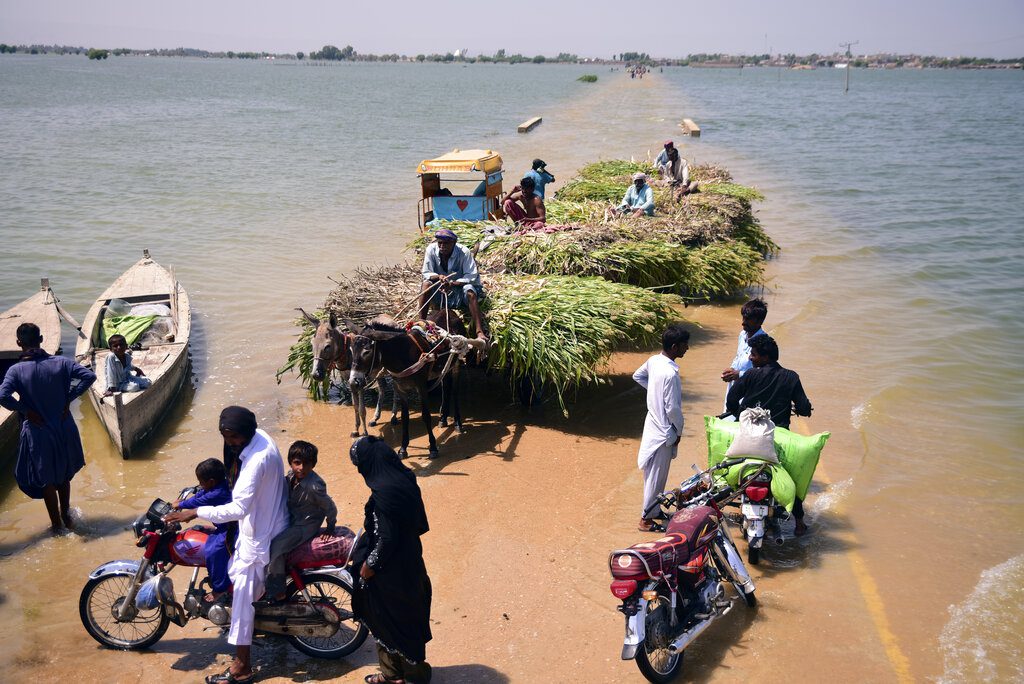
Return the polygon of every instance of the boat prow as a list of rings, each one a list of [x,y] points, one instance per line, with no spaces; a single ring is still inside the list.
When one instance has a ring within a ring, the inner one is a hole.
[[[50,354],[56,354],[60,348],[60,317],[57,305],[57,299],[49,286],[48,279],[42,279],[40,291],[15,306],[0,314],[0,379],[4,375],[9,367],[17,362],[22,352],[16,343],[16,330],[22,323],[33,323],[38,326],[43,337],[42,349]],[[20,417],[16,413],[0,407],[0,449],[1,463],[11,451],[16,443],[20,425]]]
[[[188,375],[189,359],[188,349],[191,324],[190,302],[186,291],[174,277],[173,273],[153,260],[146,249],[143,257],[123,274],[93,303],[82,324],[83,338],[79,339],[76,349],[76,359],[96,372],[98,379],[88,391],[90,401],[114,444],[124,458],[129,458],[149,438],[171,407]],[[107,347],[102,324],[107,307],[116,298],[133,305],[163,305],[170,309],[171,331],[156,342],[145,343],[142,349],[133,351],[133,365],[142,370],[152,383],[148,388],[140,392],[118,392],[106,397],[105,364],[111,353]]]

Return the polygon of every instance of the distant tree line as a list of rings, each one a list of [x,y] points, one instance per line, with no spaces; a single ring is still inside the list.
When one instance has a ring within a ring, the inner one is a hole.
[[[409,56],[396,54],[360,54],[350,45],[340,48],[330,45],[309,53],[273,53],[262,51],[210,51],[181,47],[169,49],[89,48],[81,46],[47,45],[17,45],[0,43],[0,54],[15,53],[32,54],[87,55],[90,59],[101,60],[111,56],[133,55],[263,60],[276,59],[335,61],[387,62],[407,61],[452,63],[575,63],[584,62],[642,64],[649,66],[686,66],[692,64],[713,64],[755,66],[831,66],[836,63],[848,63],[854,67],[990,68],[1020,68],[1024,61],[1024,57],[1003,59],[980,57],[943,57],[908,54],[886,54],[847,56],[842,54],[823,55],[814,53],[808,55],[780,54],[731,55],[724,53],[698,53],[676,58],[654,58],[644,52],[625,52],[613,55],[611,60],[597,59],[581,59],[577,55],[563,52],[554,57],[539,55],[508,54],[503,48],[490,55],[480,54],[472,57],[460,51]]]

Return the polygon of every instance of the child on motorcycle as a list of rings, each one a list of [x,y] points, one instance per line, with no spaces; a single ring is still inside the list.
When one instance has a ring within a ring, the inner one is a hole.
[[[285,559],[288,553],[316,537],[321,525],[326,519],[327,525],[326,533],[322,536],[325,541],[334,535],[337,515],[336,506],[328,494],[326,484],[313,470],[317,463],[318,449],[311,443],[300,440],[292,443],[288,453],[288,463],[292,470],[286,477],[290,525],[272,540],[270,551],[271,559],[266,580],[266,596],[270,603],[283,600],[285,596]]]
[[[174,503],[175,509],[194,509],[200,506],[216,506],[231,502],[232,494],[227,482],[227,473],[223,463],[215,459],[206,459],[197,466],[195,471],[197,479],[202,491],[194,496]],[[229,553],[227,543],[227,539],[232,523],[217,524],[212,533],[208,534],[204,547],[204,554],[212,591],[209,600],[214,601],[227,596],[232,584],[228,576]]]

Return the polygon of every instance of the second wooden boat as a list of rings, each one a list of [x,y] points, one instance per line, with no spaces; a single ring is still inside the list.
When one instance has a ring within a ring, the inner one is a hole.
[[[150,436],[169,410],[188,375],[189,362],[188,351],[191,322],[191,313],[188,295],[170,272],[151,258],[147,249],[143,257],[116,280],[94,303],[83,321],[82,328],[85,338],[80,338],[76,350],[76,357],[79,362],[92,368],[99,378],[88,391],[89,398],[114,444],[124,458],[129,458]],[[140,392],[116,392],[106,397],[105,365],[110,353],[103,330],[103,319],[111,300],[124,300],[134,307],[145,304],[167,306],[170,310],[170,331],[155,343],[151,342],[132,352],[134,365],[142,370],[152,383],[150,387]]]

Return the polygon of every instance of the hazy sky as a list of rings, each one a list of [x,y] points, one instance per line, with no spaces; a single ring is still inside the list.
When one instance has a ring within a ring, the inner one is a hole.
[[[87,47],[170,48],[182,46],[217,51],[309,52],[326,44],[354,46],[357,52],[442,53],[468,47],[471,55],[505,49],[510,53],[554,55],[561,51],[604,58],[623,51],[647,52],[658,57],[675,57],[697,52],[760,53],[832,53],[842,41],[860,41],[854,49],[859,55],[881,52],[1008,57],[1024,57],[1024,0],[913,0],[866,0],[838,3],[752,0],[696,3],[679,0],[610,1],[606,0],[532,0],[519,12],[515,3],[480,0],[371,0],[311,0],[293,3],[261,0],[173,0],[167,3],[139,0],[0,0],[0,42],[78,45]]]

